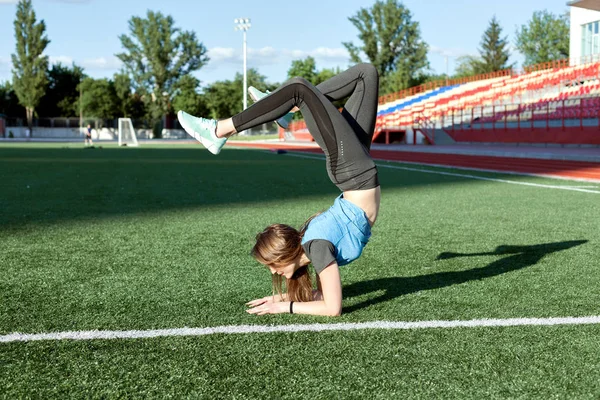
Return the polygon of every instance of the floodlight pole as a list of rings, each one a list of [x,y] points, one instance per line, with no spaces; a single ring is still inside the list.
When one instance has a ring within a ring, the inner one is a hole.
[[[448,64],[448,56],[446,53],[445,58],[446,74],[446,85],[448,85],[449,76],[448,73],[449,75]]]
[[[247,30],[251,27],[250,18],[238,18],[234,20],[235,25],[235,30],[241,30],[243,33],[243,109],[247,109],[247,41],[246,34]]]

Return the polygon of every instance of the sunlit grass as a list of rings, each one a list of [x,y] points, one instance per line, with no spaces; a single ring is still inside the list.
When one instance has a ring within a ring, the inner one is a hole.
[[[597,315],[600,301],[599,236],[600,195],[468,179],[459,177],[379,168],[383,192],[380,218],[362,258],[343,269],[344,311],[340,319],[283,314],[258,318],[245,313],[244,302],[270,293],[270,274],[248,255],[256,233],[275,221],[298,226],[310,215],[329,206],[338,193],[327,177],[323,162],[260,151],[226,149],[217,158],[197,146],[84,149],[74,145],[23,145],[0,146],[0,267],[0,334],[94,330],[127,330],[249,324],[270,324],[569,316]],[[593,398],[599,391],[598,326],[580,327],[539,327],[398,331],[376,331],[247,335],[78,342],[0,343],[0,390],[6,397],[147,397],[336,398],[452,397],[465,398]],[[534,182],[550,182],[530,177],[511,177]]]

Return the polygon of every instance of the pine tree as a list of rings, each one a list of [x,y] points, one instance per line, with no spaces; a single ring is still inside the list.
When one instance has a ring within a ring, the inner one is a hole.
[[[16,54],[12,54],[13,72],[13,86],[21,105],[25,107],[28,126],[31,133],[34,112],[45,92],[47,81],[48,57],[41,55],[50,41],[44,34],[46,28],[43,20],[37,23],[31,0],[20,0],[17,6],[16,18],[14,22],[16,42]]]
[[[507,37],[501,38],[502,29],[499,24],[495,16],[490,20],[490,24],[483,36],[480,49],[479,50],[481,58],[477,73],[486,73],[498,71],[510,68],[513,66],[508,64],[507,64],[510,54],[507,47],[508,44]]]

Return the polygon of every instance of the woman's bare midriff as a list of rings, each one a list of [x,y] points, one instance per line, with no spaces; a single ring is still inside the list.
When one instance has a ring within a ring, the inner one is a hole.
[[[377,218],[379,210],[381,194],[380,185],[375,188],[363,190],[354,190],[344,191],[343,194],[344,199],[351,202],[364,210],[371,226],[373,226]]]

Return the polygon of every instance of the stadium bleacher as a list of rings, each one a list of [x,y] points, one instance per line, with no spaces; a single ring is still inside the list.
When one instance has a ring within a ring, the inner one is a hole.
[[[376,133],[393,129],[407,132],[413,130],[421,131],[429,143],[435,143],[434,135],[436,130],[444,130],[457,139],[453,133],[467,129],[516,129],[545,127],[548,131],[559,120],[561,129],[573,127],[598,126],[600,109],[600,84],[599,75],[600,63],[596,62],[576,66],[563,65],[542,69],[533,69],[522,73],[489,78],[467,83],[436,88],[412,97],[383,103],[379,107]],[[501,135],[491,138],[486,134],[485,142],[504,141]],[[590,142],[590,135],[578,136],[586,142]],[[591,142],[600,144],[600,138],[591,137]],[[534,121],[546,121],[545,126],[534,124]],[[538,135],[541,142],[548,139],[543,135]],[[579,124],[573,124],[571,120],[579,120]],[[558,143],[564,143],[564,137]],[[473,140],[472,133],[468,140]],[[530,138],[523,142],[531,142]]]

